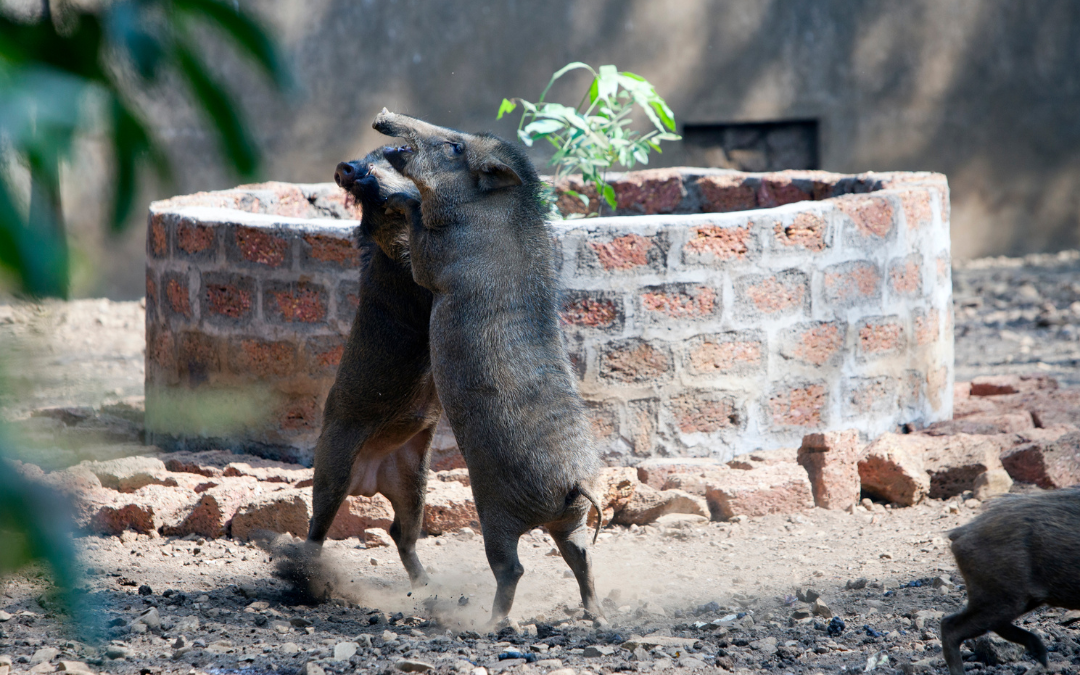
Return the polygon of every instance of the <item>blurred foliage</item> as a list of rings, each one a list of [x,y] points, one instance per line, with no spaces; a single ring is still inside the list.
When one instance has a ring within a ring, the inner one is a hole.
[[[555,181],[569,173],[580,172],[586,182],[592,182],[602,200],[593,216],[599,214],[605,201],[613,212],[617,205],[614,189],[606,180],[606,172],[617,164],[629,170],[638,163],[647,164],[650,151],[662,152],[659,142],[680,140],[671,110],[649,82],[634,73],[618,71],[614,65],[601,66],[598,71],[581,62],[572,62],[554,74],[536,104],[521,99],[503,100],[497,117],[513,112],[519,104],[524,108],[517,135],[530,148],[536,140],[545,139],[557,149],[549,162],[556,167]],[[577,106],[573,107],[544,100],[554,82],[570,71],[585,69],[594,76],[590,87]],[[634,106],[643,111],[653,128],[644,134],[632,128]],[[569,189],[568,194],[581,199],[588,208],[590,198]]]
[[[0,143],[30,170],[30,204],[25,213],[18,206],[10,175],[0,175],[0,265],[13,275],[18,289],[31,295],[65,296],[68,288],[68,254],[60,205],[59,162],[71,155],[74,142],[82,132],[104,132],[113,159],[115,172],[109,228],[118,232],[130,215],[137,189],[137,168],[147,160],[160,178],[169,179],[169,168],[162,150],[128,96],[132,87],[150,87],[174,76],[186,85],[192,102],[213,128],[226,163],[243,178],[251,178],[258,169],[259,155],[253,139],[223,86],[212,76],[201,58],[197,36],[206,28],[218,31],[241,54],[251,59],[280,90],[290,85],[289,73],[274,43],[264,30],[248,16],[217,0],[118,0],[91,11],[62,3],[31,24],[0,15]]]
[[[116,0],[91,10],[66,5],[48,6],[36,22],[21,22],[0,14],[0,153],[14,156],[30,171],[29,208],[20,208],[12,174],[0,172],[0,265],[13,279],[17,290],[32,296],[65,296],[68,289],[69,259],[60,203],[59,167],[81,134],[103,134],[112,153],[115,175],[108,229],[119,232],[130,214],[136,194],[138,169],[146,163],[166,181],[170,175],[165,155],[129,96],[133,87],[151,87],[174,77],[186,84],[191,100],[214,131],[227,164],[241,177],[250,178],[258,171],[259,153],[243,119],[223,86],[212,76],[201,58],[197,36],[206,28],[219,31],[238,52],[254,61],[280,91],[292,83],[273,39],[251,18],[218,0]],[[52,491],[25,480],[9,467],[0,466],[0,576],[35,560],[48,562],[64,605],[74,609],[75,559],[63,506]],[[11,452],[0,428],[0,460]]]

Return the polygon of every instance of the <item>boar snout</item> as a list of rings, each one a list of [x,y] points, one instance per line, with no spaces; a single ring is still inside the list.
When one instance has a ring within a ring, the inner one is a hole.
[[[348,189],[359,180],[362,180],[367,174],[367,167],[355,161],[353,162],[342,162],[337,165],[334,175],[335,182],[340,187],[344,189]]]

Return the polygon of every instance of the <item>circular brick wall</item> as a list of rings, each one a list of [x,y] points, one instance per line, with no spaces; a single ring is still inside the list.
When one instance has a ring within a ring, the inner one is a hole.
[[[921,173],[840,175],[823,172],[743,173],[717,170],[663,169],[615,175],[618,216],[557,222],[553,226],[564,299],[562,313],[567,342],[602,450],[610,464],[632,463],[650,456],[708,456],[723,460],[746,451],[796,445],[807,432],[855,427],[871,438],[904,423],[921,424],[951,418],[953,366],[948,187],[944,175]],[[336,186],[270,183],[152,203],[148,225],[146,410],[149,441],[168,447],[227,447],[309,463],[324,401],[354,313],[360,256],[355,245],[358,223]],[[584,189],[571,181],[557,187]]]

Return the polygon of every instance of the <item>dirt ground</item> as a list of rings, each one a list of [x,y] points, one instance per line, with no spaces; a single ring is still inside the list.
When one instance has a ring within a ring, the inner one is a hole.
[[[224,674],[387,672],[432,668],[441,673],[503,672],[545,674],[569,668],[573,673],[731,671],[791,673],[871,672],[893,675],[945,671],[937,636],[939,617],[960,608],[965,597],[943,534],[979,513],[977,501],[956,498],[903,509],[871,504],[848,513],[816,509],[794,516],[770,516],[729,523],[672,522],[643,528],[609,527],[595,549],[597,582],[611,625],[598,628],[582,618],[575,584],[548,536],[537,530],[523,538],[520,549],[525,570],[511,616],[517,624],[489,634],[483,628],[495,587],[479,537],[468,532],[421,539],[418,554],[433,576],[433,586],[413,592],[393,548],[366,549],[355,540],[328,542],[327,554],[344,577],[337,600],[317,607],[297,606],[275,575],[271,553],[227,539],[209,541],[135,535],[76,538],[86,571],[81,590],[90,621],[73,627],[49,600],[46,576],[35,568],[6,580],[0,599],[0,674],[9,658],[12,672],[54,672],[58,660],[80,661],[88,671],[147,675],[165,672]],[[4,419],[24,421],[32,410],[54,405],[108,407],[142,394],[143,324],[141,304],[95,300],[41,305],[0,304],[0,343],[6,346],[2,367],[13,386],[2,401]],[[974,261],[955,269],[957,378],[1020,372],[1050,373],[1066,385],[1080,385],[1080,281],[1074,284],[1080,253],[1022,259]],[[138,453],[137,418],[119,416],[117,424],[88,442],[43,442],[31,423],[23,457],[55,469],[81,460]],[[1050,646],[1051,672],[1080,674],[1080,621],[1059,609],[1043,609],[1021,620]],[[1035,667],[1033,659],[995,640],[966,653],[968,672],[1019,675]],[[804,599],[820,594],[816,615]]]

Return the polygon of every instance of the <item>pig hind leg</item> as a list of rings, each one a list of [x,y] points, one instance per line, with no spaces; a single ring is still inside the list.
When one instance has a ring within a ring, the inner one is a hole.
[[[1011,633],[1007,628],[1014,619],[1030,609],[1026,599],[1018,597],[1003,597],[985,592],[969,583],[968,588],[968,606],[960,612],[943,618],[941,622],[941,634],[943,655],[952,675],[963,675],[963,664],[960,652],[960,645],[965,640],[975,638],[993,630],[1006,639],[1026,644],[1024,640],[1013,640],[1017,633]],[[997,629],[1005,629],[1004,634]],[[1000,594],[1000,588],[994,591]]]
[[[493,602],[490,625],[493,626],[508,616],[513,603],[518,582],[525,570],[520,562],[517,549],[520,536],[526,529],[523,524],[509,521],[503,513],[494,524],[492,518],[480,513],[486,556],[497,583],[495,598]]]
[[[1045,667],[1048,667],[1048,659],[1046,647],[1038,636],[1031,632],[1016,626],[1011,623],[1005,623],[993,627],[992,630],[1003,638],[1012,642],[1026,646],[1031,655]]]
[[[584,507],[575,509],[579,517],[570,522],[548,524],[548,529],[564,559],[574,574],[578,584],[584,608],[589,617],[597,621],[606,622],[600,604],[597,599],[592,571],[592,559],[589,549],[592,532],[587,523],[587,515],[590,505],[583,498],[579,498],[578,502],[584,502]]]
[[[395,517],[390,529],[390,534],[398,548],[399,555],[414,588],[429,584],[429,578],[416,553],[416,544],[422,529],[425,502],[430,443],[432,439],[434,427],[428,427],[417,433],[381,463],[378,475],[378,491],[388,498],[394,510]]]

